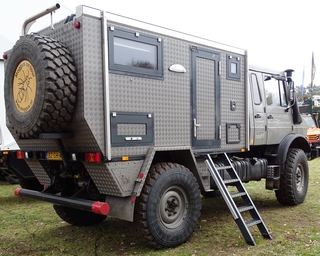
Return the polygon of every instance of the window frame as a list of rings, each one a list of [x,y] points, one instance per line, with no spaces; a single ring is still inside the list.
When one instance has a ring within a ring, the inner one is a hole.
[[[163,42],[162,38],[157,37],[144,34],[142,34],[139,32],[132,31],[121,28],[116,28],[113,26],[108,26],[108,49],[109,69],[111,73],[136,76],[140,77],[158,79],[163,79],[164,75],[163,60]],[[150,69],[138,67],[128,65],[116,64],[114,61],[115,55],[114,38],[120,38],[131,41],[145,44],[154,46],[156,47],[157,63],[157,69]]]
[[[240,65],[241,65],[240,57],[231,55],[227,55],[227,79],[230,80],[235,80],[240,81],[241,79],[241,69]],[[236,73],[233,73],[232,70],[232,64],[235,64],[236,66]]]

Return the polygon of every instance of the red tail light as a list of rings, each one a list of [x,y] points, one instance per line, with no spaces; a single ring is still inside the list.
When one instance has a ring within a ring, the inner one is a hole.
[[[101,153],[85,153],[85,161],[88,162],[101,162]]]
[[[16,153],[17,155],[17,159],[25,159],[25,152],[21,151],[17,151]]]

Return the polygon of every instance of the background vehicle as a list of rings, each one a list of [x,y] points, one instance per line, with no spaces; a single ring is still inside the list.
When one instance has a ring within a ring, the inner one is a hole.
[[[5,94],[8,125],[25,156],[25,160],[41,184],[47,186],[42,192],[20,189],[15,190],[16,194],[53,203],[56,213],[66,222],[77,225],[88,225],[102,222],[109,216],[137,223],[148,242],[155,247],[176,246],[184,242],[191,236],[200,216],[201,206],[200,193],[204,196],[213,196],[219,188],[248,244],[255,244],[247,227],[257,224],[264,238],[271,237],[241,182],[265,179],[267,189],[275,190],[276,197],[281,204],[296,205],[304,202],[308,187],[308,165],[306,154],[310,152],[310,146],[305,138],[307,127],[300,115],[295,96],[291,69],[285,72],[271,71],[255,67],[248,68],[247,51],[144,23],[83,6],[78,6],[75,16],[71,16],[55,25],[53,31],[50,26],[35,34],[28,34],[26,29],[13,48],[5,53]],[[224,183],[237,186],[238,192],[231,195]],[[239,207],[234,205],[233,197],[244,199],[245,205]],[[243,221],[241,213],[248,211],[253,220]],[[57,6],[46,10],[43,14],[56,10]]]
[[[308,126],[307,137],[307,139],[311,146],[311,153],[310,158],[312,159],[318,157],[319,157],[320,143],[320,128],[318,127],[318,123],[314,115],[307,114],[303,114],[305,115],[302,115]]]

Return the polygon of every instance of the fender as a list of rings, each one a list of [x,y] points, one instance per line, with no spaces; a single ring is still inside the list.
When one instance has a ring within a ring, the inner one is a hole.
[[[283,164],[285,163],[289,147],[290,148],[299,148],[303,150],[307,153],[311,153],[311,149],[309,144],[306,139],[302,135],[296,134],[288,134],[287,136],[283,138],[283,139],[278,146],[276,150],[277,155],[275,160],[275,164]]]

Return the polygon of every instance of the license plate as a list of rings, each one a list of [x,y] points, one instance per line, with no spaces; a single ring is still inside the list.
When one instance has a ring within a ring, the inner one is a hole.
[[[60,152],[47,152],[47,159],[50,160],[62,160],[62,158]]]

